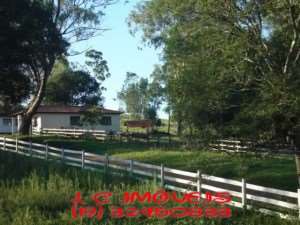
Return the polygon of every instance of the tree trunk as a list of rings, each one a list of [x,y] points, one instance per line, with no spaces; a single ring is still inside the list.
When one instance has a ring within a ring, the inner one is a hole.
[[[171,135],[170,131],[171,125],[171,112],[169,108],[168,113],[168,129],[167,127],[168,131],[167,129],[168,135],[168,143],[171,144]]]
[[[294,147],[295,155],[295,159],[296,169],[298,184],[298,188],[300,188],[300,151],[299,153],[300,145],[300,132],[299,127],[296,127],[293,132],[290,132],[294,135],[290,135],[291,143]]]
[[[193,129],[191,121],[189,121],[188,124],[189,131],[188,140],[188,147],[191,148],[193,147]]]
[[[169,136],[170,134],[171,120],[170,122],[171,118],[170,119],[171,115],[170,111],[169,109],[168,116],[168,132],[167,130]]]
[[[300,145],[300,130],[298,126],[297,126],[292,130],[290,131],[288,137],[289,135],[290,144],[293,146],[295,154],[294,153],[296,167],[296,171],[298,184],[298,188],[300,188],[300,151],[299,153]]]
[[[38,90],[36,94],[26,110],[22,115],[21,124],[17,127],[19,127],[18,133],[23,135],[27,135],[30,133],[30,129],[32,121],[32,118],[36,112],[42,101],[45,94],[46,86],[47,81],[49,76],[51,72],[53,67],[53,63],[52,62],[46,71],[45,71],[44,75],[41,79],[40,83],[38,87]]]
[[[177,135],[180,136],[182,135],[182,114],[183,113],[179,112],[177,122]]]

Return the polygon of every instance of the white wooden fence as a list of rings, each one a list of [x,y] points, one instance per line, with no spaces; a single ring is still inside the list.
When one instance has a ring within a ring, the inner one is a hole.
[[[157,179],[164,188],[184,193],[192,191],[197,191],[201,193],[204,198],[206,192],[228,192],[233,198],[229,204],[235,207],[249,209],[255,209],[267,214],[277,214],[284,218],[293,218],[300,217],[300,189],[296,192],[282,190],[246,183],[246,179],[235,180],[202,174],[200,170],[195,173],[166,167],[163,165],[158,166],[130,160],[126,160],[120,159],[106,155],[101,155],[75,150],[53,147],[46,145],[2,137],[0,137],[0,150],[12,152],[27,156],[39,158],[47,160],[58,160],[65,164],[92,170],[106,171],[111,168],[113,172],[126,172],[134,178],[144,179],[145,178]]]
[[[83,135],[91,135],[95,137],[96,139],[101,140],[105,140],[107,137],[108,136],[106,131],[102,130],[97,130],[79,129],[75,129],[77,128],[71,129],[63,129],[43,128],[39,131],[35,130],[33,130],[33,134],[37,134],[37,135],[41,134],[60,135],[66,136],[79,137]]]
[[[292,149],[291,146],[286,145],[281,147],[277,147],[273,146],[272,148],[268,147],[266,147],[256,146],[254,142],[248,141],[233,140],[221,139],[212,144],[210,144],[210,148],[213,150],[223,151],[230,152],[248,152],[265,153],[286,154],[295,154],[295,149]]]

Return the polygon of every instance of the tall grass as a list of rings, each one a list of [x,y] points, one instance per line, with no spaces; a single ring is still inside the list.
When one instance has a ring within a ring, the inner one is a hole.
[[[244,212],[233,209],[233,217],[230,219],[187,219],[175,220],[170,218],[161,220],[144,218],[128,219],[111,219],[106,213],[101,221],[94,219],[72,219],[70,214],[71,200],[76,192],[80,191],[85,198],[97,192],[106,191],[112,192],[117,196],[127,191],[137,191],[141,193],[149,191],[153,193],[158,189],[154,182],[142,183],[128,179],[127,175],[113,176],[109,174],[103,174],[74,168],[66,167],[60,164],[52,163],[46,163],[40,160],[28,158],[5,152],[0,152],[0,225],[10,224],[15,225],[55,225],[84,224],[88,225],[99,224],[178,224],[192,224],[215,225],[235,224],[240,225],[254,225],[258,224],[265,225],[285,225],[300,224],[298,221],[294,221],[282,220],[276,217],[262,215],[254,212]],[[116,196],[113,203],[118,204]]]
[[[286,156],[271,155],[263,156],[251,154],[230,154],[222,152],[217,152],[201,150],[187,150],[178,146],[173,148],[165,147],[157,147],[151,144],[131,142],[127,143],[120,143],[116,141],[104,142],[93,140],[77,139],[49,136],[35,136],[32,141],[42,143],[47,142],[50,146],[63,147],[68,149],[83,150],[99,154],[108,154],[119,158],[128,159],[132,159],[158,165],[163,164],[168,167],[190,171],[194,172],[200,170],[204,173],[221,177],[239,180],[245,178],[247,182],[268,187],[289,190],[295,192],[298,186],[294,157],[290,155]]]

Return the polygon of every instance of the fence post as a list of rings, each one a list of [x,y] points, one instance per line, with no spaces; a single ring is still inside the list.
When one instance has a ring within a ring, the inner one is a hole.
[[[62,163],[64,163],[64,148],[62,148],[61,159]]]
[[[32,157],[32,141],[30,141],[30,157]]]
[[[16,141],[15,146],[17,154],[18,152],[18,138],[16,136]]]
[[[246,202],[247,197],[246,199],[246,182],[244,178],[242,178],[242,207],[245,208],[246,208],[247,204],[246,206],[247,203]]]
[[[133,160],[130,160],[130,175],[132,178],[133,174],[133,162],[134,164]]]
[[[48,160],[48,142],[45,146],[45,160]]]
[[[3,150],[6,151],[6,137],[4,137]]]
[[[200,194],[200,198],[201,200],[201,187],[202,179],[202,175],[200,170],[197,170],[197,192],[199,192]]]
[[[297,190],[298,196],[298,206],[299,220],[300,218],[300,189]]]
[[[109,172],[108,171],[109,163],[109,157],[107,153],[105,155],[105,173]]]
[[[161,187],[164,187],[164,166],[165,165],[161,164]]]
[[[239,143],[235,143],[236,147],[236,151],[239,152]]]
[[[153,175],[154,179],[154,183],[156,187],[157,186],[158,174],[156,169],[155,169]]]
[[[84,168],[85,164],[85,151],[84,150],[80,153],[82,153],[81,159],[82,163],[81,167]]]

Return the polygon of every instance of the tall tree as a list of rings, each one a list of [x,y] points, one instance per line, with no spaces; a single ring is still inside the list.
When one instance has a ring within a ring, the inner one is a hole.
[[[101,95],[99,83],[89,73],[85,71],[69,71],[65,71],[49,78],[44,101],[47,104],[86,105],[96,105],[100,104],[101,100]]]
[[[86,55],[88,58],[87,64],[89,65],[87,69],[81,68],[72,68],[66,60],[59,60],[54,67],[53,71],[49,79],[46,91],[44,102],[50,104],[60,104],[83,105],[101,105],[102,101],[102,92],[105,88],[101,85],[103,81],[110,76],[108,69],[107,63],[102,57],[102,53],[93,50],[87,52]]]
[[[30,79],[32,88],[31,98],[22,116],[22,122],[20,125],[20,132],[25,134],[29,132],[32,117],[43,99],[48,79],[57,58],[64,54],[66,55],[68,43],[72,43],[86,40],[97,35],[103,31],[101,27],[101,20],[104,14],[103,9],[116,1],[110,0],[63,0],[15,0],[11,1],[5,0],[0,2],[3,13],[2,16],[8,27],[7,33],[1,35],[1,37],[18,37],[17,45],[11,45],[6,53],[10,58],[20,54],[14,54],[22,52],[24,57],[20,62],[23,73],[27,75]]]
[[[56,30],[56,29],[51,20],[51,11],[40,1],[27,1],[29,0],[11,1],[5,0],[0,2],[0,22],[1,26],[0,33],[0,41],[1,49],[0,58],[1,76],[3,80],[0,85],[4,85],[10,80],[10,84],[3,88],[1,92],[1,96],[12,96],[14,100],[19,102],[29,95],[29,86],[32,88],[38,81],[37,74],[36,77],[32,76],[34,68],[30,65],[41,66],[47,62],[50,55],[56,56],[64,52],[66,44]],[[11,95],[11,92],[16,90],[16,88],[20,88],[19,91],[13,92],[18,94]]]
[[[129,72],[127,72],[126,78],[123,85],[122,89],[118,94],[118,98],[125,103],[127,112],[130,113],[133,118],[142,118],[144,115],[146,111],[148,104],[148,92],[147,94],[148,86],[148,79],[144,78],[139,78],[137,74]]]
[[[259,137],[275,138],[285,140],[287,136],[299,128],[299,74],[300,42],[299,38],[300,26],[300,2],[291,0],[281,1],[234,0],[224,1],[207,0],[203,1],[188,0],[183,2],[179,0],[153,0],[140,3],[131,15],[130,22],[141,28],[144,34],[143,40],[163,49],[165,63],[168,68],[168,83],[170,92],[171,106],[178,121],[183,120],[191,132],[195,126],[198,131],[210,129],[212,133],[232,135],[253,134]],[[298,171],[300,171],[300,159],[296,156]]]
[[[151,107],[155,109],[155,111],[158,111],[163,102],[167,101],[166,100],[166,75],[163,67],[159,65],[155,65],[154,68],[153,72],[150,74],[149,93],[149,99]]]
[[[141,118],[150,119],[155,122],[157,118],[157,113],[161,105],[164,100],[164,87],[163,83],[164,79],[164,74],[162,70],[159,66],[156,66],[153,72],[150,76],[150,82],[148,78],[140,78],[137,74],[128,72],[121,91],[118,94],[118,98],[125,103],[126,107],[126,111],[131,114],[135,118]]]

